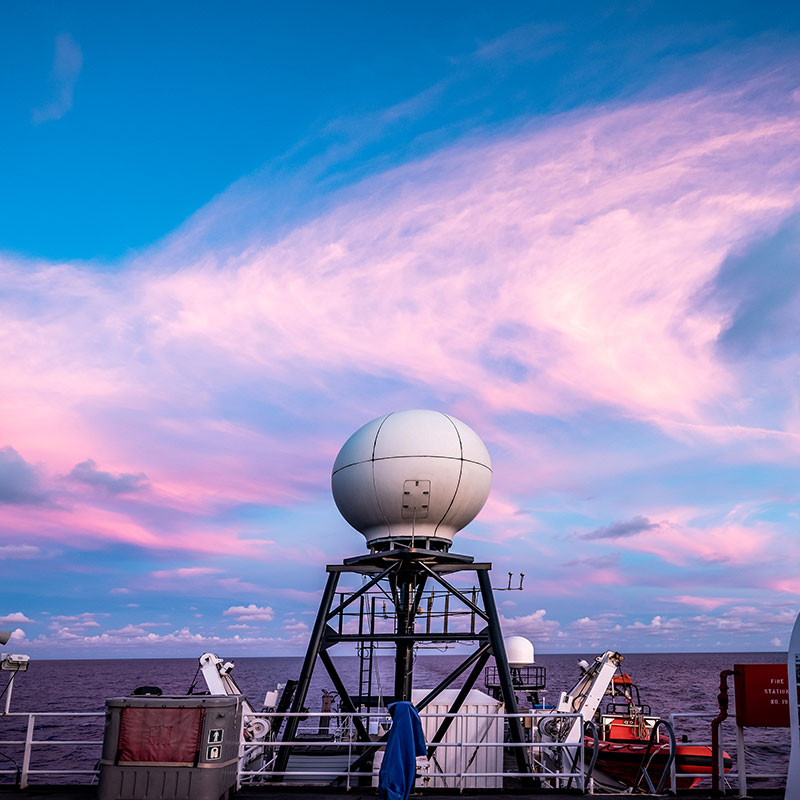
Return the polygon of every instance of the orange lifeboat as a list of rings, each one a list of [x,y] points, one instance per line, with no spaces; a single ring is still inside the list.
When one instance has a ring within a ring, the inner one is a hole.
[[[631,787],[637,780],[643,761],[647,760],[647,773],[654,784],[658,783],[669,762],[671,744],[659,740],[660,717],[651,715],[649,706],[641,703],[638,688],[629,674],[624,673],[614,676],[610,690],[611,698],[604,713],[599,714],[599,737],[595,767],[606,775]],[[675,743],[675,768],[677,775],[677,788],[684,789],[694,788],[707,776],[712,774],[712,752],[709,746]],[[593,755],[595,741],[588,736],[584,741],[588,758]],[[733,762],[727,753],[722,753],[725,773],[731,769]]]

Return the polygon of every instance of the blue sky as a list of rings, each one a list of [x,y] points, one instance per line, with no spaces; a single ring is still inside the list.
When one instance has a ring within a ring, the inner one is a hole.
[[[527,590],[503,601],[504,626],[548,650],[781,649],[797,612],[798,413],[800,90],[797,8],[789,3],[552,4],[272,5],[38,3],[4,7],[0,29],[0,344],[5,379],[0,385],[0,619],[21,649],[46,657],[176,654],[215,649],[231,654],[301,653],[327,562],[361,551],[360,537],[339,518],[329,494],[329,469],[346,436],[373,417],[401,408],[437,408],[465,420],[486,440],[495,464],[494,492],[483,514],[456,540],[459,549],[527,573]]]

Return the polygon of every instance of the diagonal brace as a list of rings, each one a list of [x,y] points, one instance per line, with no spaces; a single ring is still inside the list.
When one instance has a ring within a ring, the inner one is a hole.
[[[367,592],[381,580],[398,568],[399,562],[394,562],[387,567],[384,571],[380,573],[365,584],[356,591],[351,594],[335,608],[327,613],[326,621],[332,619],[340,613],[349,605],[363,594]]]
[[[489,622],[489,617],[485,611],[475,604],[451,584],[432,570],[423,562],[419,562],[419,565],[435,580],[446,589],[454,595],[463,603],[474,612],[480,616],[485,621]]]

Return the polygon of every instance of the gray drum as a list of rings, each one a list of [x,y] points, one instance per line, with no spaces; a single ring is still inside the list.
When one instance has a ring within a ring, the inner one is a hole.
[[[136,696],[108,699],[98,793],[99,800],[218,800],[226,797],[236,785],[242,707],[242,696],[190,696]]]

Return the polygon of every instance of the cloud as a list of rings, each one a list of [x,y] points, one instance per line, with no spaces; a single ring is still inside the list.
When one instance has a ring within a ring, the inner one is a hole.
[[[505,635],[518,634],[531,638],[535,642],[547,642],[552,640],[556,635],[560,626],[560,622],[546,618],[546,609],[539,609],[529,614],[510,618],[500,615],[501,626]]]
[[[95,618],[99,616],[108,616],[107,614],[94,612],[82,612],[84,613],[73,615],[55,615],[51,616],[51,620],[57,622],[64,622],[86,624],[86,623],[95,621]]]
[[[580,538],[589,540],[594,539],[615,539],[632,536],[660,527],[660,523],[653,523],[646,517],[639,515],[627,521],[623,521],[612,524],[608,526],[596,529],[588,533],[582,534]]]
[[[220,572],[218,568],[204,567],[183,567],[167,570],[160,570],[152,572],[152,576],[161,579],[187,578],[202,577],[215,574]]]
[[[272,621],[275,615],[273,610],[270,606],[260,607],[254,604],[250,604],[246,606],[231,606],[223,612],[223,615],[235,617],[237,620],[246,622],[261,621]]]
[[[696,607],[706,611],[712,611],[722,606],[729,605],[735,602],[733,598],[725,597],[709,597],[690,595],[680,595],[664,599],[668,602],[674,602]]]
[[[139,491],[147,485],[147,476],[143,473],[134,474],[128,473],[119,473],[115,475],[109,472],[99,470],[94,460],[89,459],[75,465],[67,477],[71,480],[101,489],[111,494],[125,494]]]
[[[4,616],[0,616],[0,623],[30,623],[34,621],[27,617],[21,612],[14,612]]]
[[[19,505],[42,505],[48,502],[47,494],[42,488],[40,475],[37,468],[25,461],[19,453],[11,446],[0,447],[0,504]]]
[[[775,231],[759,238],[740,251],[732,254],[725,260],[709,288],[709,301],[728,311],[728,316],[718,338],[719,345],[725,354],[731,357],[747,357],[766,356],[770,359],[796,352],[796,343],[800,337],[800,214],[794,214],[783,222]]]
[[[755,448],[795,466],[799,443],[791,417],[767,411],[794,396],[755,391],[751,371],[720,355],[720,336],[738,310],[742,285],[714,304],[703,294],[723,265],[797,207],[800,170],[796,154],[800,120],[759,83],[725,93],[702,91],[624,106],[606,106],[463,140],[437,153],[349,187],[316,217],[258,240],[243,239],[198,253],[192,224],[167,243],[114,270],[0,259],[0,360],[5,365],[0,410],[5,435],[50,475],[72,475],[54,507],[8,507],[3,527],[15,542],[57,541],[94,551],[158,554],[162,578],[203,577],[186,553],[213,553],[238,574],[208,580],[215,597],[271,599],[283,619],[286,598],[260,579],[267,563],[300,593],[317,582],[312,568],[364,544],[339,521],[327,532],[334,509],[327,495],[330,466],[343,439],[361,423],[393,407],[446,407],[473,425],[497,454],[496,494],[469,534],[482,554],[506,558],[518,570],[520,551],[547,567],[539,585],[556,597],[596,598],[598,584],[653,617],[659,608],[639,605],[652,587],[628,586],[666,568],[656,558],[681,567],[714,565],[713,573],[775,558],[780,523],[709,521],[710,513],[683,520],[669,511],[669,494],[701,490],[686,465],[751,464]],[[509,630],[563,639],[560,623],[537,612],[508,619]],[[237,197],[229,193],[203,211],[210,230],[222,220],[238,231]],[[583,550],[620,549],[624,559],[572,559],[575,537],[550,535],[557,530],[587,530]],[[251,604],[224,612],[244,624],[273,621],[273,608]],[[786,377],[797,373],[779,359],[774,368]],[[697,584],[670,590],[699,596]],[[751,485],[780,486],[772,475]],[[205,641],[194,629],[180,641]]]
[[[33,111],[32,118],[33,123],[37,125],[46,122],[60,119],[72,108],[73,102],[74,90],[83,65],[83,56],[80,47],[68,33],[62,33],[57,36],[55,42],[55,50],[52,74],[55,97],[50,103]]]
[[[549,56],[564,48],[564,43],[557,41],[557,35],[563,32],[563,27],[550,24],[531,23],[513,29],[480,46],[474,53],[474,57],[480,60],[512,59],[517,60],[538,60]]]
[[[10,544],[8,545],[0,545],[0,560],[7,559],[26,559],[35,558],[40,555],[41,551],[39,547],[31,545],[18,545]]]

